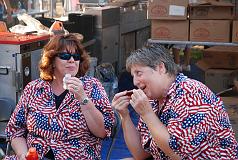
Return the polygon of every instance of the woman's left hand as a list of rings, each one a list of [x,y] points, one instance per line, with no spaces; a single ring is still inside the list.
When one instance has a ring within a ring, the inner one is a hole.
[[[68,90],[75,95],[75,98],[79,100],[80,101],[81,101],[86,97],[87,97],[85,92],[84,90],[83,83],[79,78],[75,77],[70,77],[68,78],[66,83],[67,83]]]
[[[138,90],[133,90],[133,93],[131,97],[130,103],[135,110],[139,115],[143,117],[144,116],[149,113],[153,112],[153,110],[150,103],[148,98],[145,94],[141,89],[136,89]]]

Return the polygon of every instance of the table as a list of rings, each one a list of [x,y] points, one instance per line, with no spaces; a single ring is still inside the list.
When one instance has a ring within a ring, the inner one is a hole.
[[[203,42],[187,41],[172,41],[162,40],[148,39],[148,42],[151,43],[167,44],[182,44],[195,45],[199,45],[214,46],[238,46],[238,43],[232,43],[216,42]]]

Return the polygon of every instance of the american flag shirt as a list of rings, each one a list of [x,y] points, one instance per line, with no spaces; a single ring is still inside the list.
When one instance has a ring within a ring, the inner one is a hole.
[[[189,160],[200,159],[202,160],[209,159],[223,160],[227,159],[231,160],[238,159],[238,146],[224,105],[220,98],[213,93],[210,89],[200,82],[189,78],[180,73],[177,76],[175,81],[171,86],[167,94],[167,97],[160,101],[151,101],[152,107],[162,123],[166,126],[170,135],[170,138],[168,142],[171,149],[183,159]],[[148,128],[140,117],[138,124],[138,131],[140,131],[142,147],[156,159],[166,160],[171,159],[162,152],[152,137]]]
[[[50,83],[42,80],[43,79],[38,79],[31,82],[26,86],[20,99],[11,117],[6,129],[8,139],[11,140],[17,137],[26,137],[28,147],[35,147],[42,158],[51,148],[56,159],[81,159],[96,160],[101,159],[101,149],[102,139],[95,136],[90,132],[83,114],[81,110],[80,102],[76,99],[72,93],[68,92],[57,110],[56,109],[55,99]],[[114,123],[114,113],[106,93],[101,83],[93,77],[86,76],[80,78],[84,85],[84,89],[87,95],[95,105],[98,110],[103,114],[105,127],[107,136],[109,137]]]

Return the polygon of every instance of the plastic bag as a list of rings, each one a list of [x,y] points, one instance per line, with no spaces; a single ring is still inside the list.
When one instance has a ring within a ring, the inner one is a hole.
[[[23,33],[32,32],[34,31],[38,33],[39,34],[48,34],[49,28],[48,28],[40,23],[41,22],[36,19],[25,13],[22,14],[19,14],[17,17],[19,21],[23,21],[26,25],[21,25],[19,24],[10,28],[9,30],[12,32],[17,33]]]

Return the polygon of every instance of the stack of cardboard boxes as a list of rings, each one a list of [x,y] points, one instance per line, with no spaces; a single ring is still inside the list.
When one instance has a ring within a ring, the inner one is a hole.
[[[232,3],[220,0],[193,0],[193,3],[188,4],[188,0],[149,0],[148,7],[148,19],[151,19],[152,23],[152,27],[151,38],[161,40],[184,41],[214,42],[231,42],[231,23],[234,18],[235,8]],[[234,21],[233,26],[234,32],[238,33],[237,25],[238,21]],[[232,39],[238,41],[238,35],[234,34],[237,36]]]
[[[198,3],[193,3],[189,5],[189,9],[190,29],[190,41],[196,41],[215,42],[230,42],[231,28],[231,21],[234,17],[234,6],[232,3],[220,1],[198,1]]]
[[[151,39],[174,41],[184,41],[207,42],[231,42],[238,43],[238,20],[233,20],[235,8],[233,4],[220,0],[193,0],[194,3],[188,4],[188,0],[149,0],[148,11],[148,18],[151,19],[152,24],[151,29]],[[234,85],[234,80],[238,80],[238,46],[234,47],[228,46],[215,46],[204,50],[203,59],[197,62],[198,67],[202,70],[202,81],[212,90],[216,93],[226,90]],[[238,96],[234,97],[222,97],[229,115],[231,123],[236,134],[236,138],[238,141]]]
[[[234,18],[235,9],[233,4],[228,2],[222,1],[211,1],[199,1],[199,3],[194,3],[189,5],[190,32],[190,41],[221,42],[227,42],[225,43],[233,42],[238,39],[237,37],[233,36],[235,31],[238,28],[234,26],[232,31],[232,21],[235,26],[236,22],[231,20],[235,19]],[[228,46],[215,46],[204,50],[203,59],[196,64],[204,71],[203,74],[205,84],[216,93],[220,92],[229,88],[234,85],[234,81],[238,76],[238,47]]]
[[[151,27],[152,31],[151,32],[151,38],[154,39],[166,40],[181,41],[188,41],[189,35],[189,22],[187,18],[187,14],[188,0],[149,0],[148,11],[148,19],[151,19],[152,26]]]
[[[188,0],[149,0],[148,9],[148,18],[151,19],[152,24],[151,29],[152,27],[151,37],[152,39],[173,41],[183,41],[206,42],[221,42],[225,43],[234,42],[238,42],[238,21],[234,20],[235,7],[232,3],[221,0],[193,0],[193,3],[188,4]],[[202,69],[202,81],[216,93],[226,89],[233,85],[233,81],[238,75],[238,47],[216,46],[204,50],[204,58],[196,64]]]
[[[197,66],[203,71],[202,74],[202,79],[207,86],[216,93],[220,92],[229,88],[233,86],[234,84],[234,80],[238,80],[238,46],[215,46],[204,50],[203,53],[203,58],[199,61],[197,62]]]
[[[238,20],[234,20],[233,22],[232,31],[232,42],[237,43],[238,43]]]

